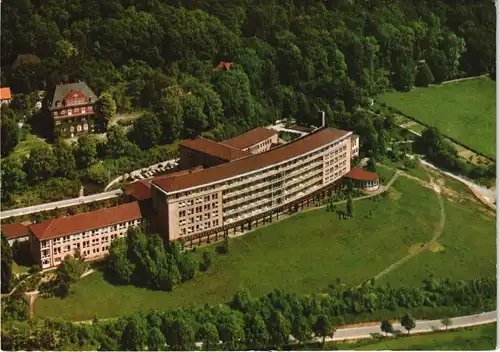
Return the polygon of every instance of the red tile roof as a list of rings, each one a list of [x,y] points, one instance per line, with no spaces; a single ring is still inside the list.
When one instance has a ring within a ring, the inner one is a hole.
[[[151,181],[160,188],[168,192],[177,191],[225,179],[260,169],[312,151],[333,141],[349,135],[351,132],[329,128],[325,128],[278,147],[259,154],[252,155],[229,163],[219,165],[178,177],[161,176]]]
[[[228,71],[232,66],[232,62],[227,62],[221,61],[217,67],[214,69],[217,71],[221,70],[223,67],[227,69]]]
[[[343,176],[346,178],[364,181],[374,181],[379,179],[379,178],[378,174],[373,172],[367,171],[363,169],[354,167],[345,175]]]
[[[29,235],[29,231],[27,226],[20,222],[17,223],[1,225],[1,231],[8,239],[12,239],[22,237]]]
[[[195,151],[201,152],[205,154],[213,156],[226,161],[231,161],[245,157],[251,155],[250,153],[230,146],[215,142],[211,140],[203,138],[198,139],[185,141],[179,145],[182,147],[185,147]]]
[[[151,197],[151,187],[150,180],[146,179],[148,180],[139,180],[125,186],[126,191],[125,193],[129,196],[133,197],[135,200],[140,201],[148,199]]]
[[[4,88],[0,88],[0,100],[12,99],[11,93],[11,91],[9,87],[2,87]]]
[[[40,240],[50,239],[91,230],[113,225],[121,222],[134,220],[142,218],[138,202],[132,202],[113,207],[102,209],[95,211],[72,216],[54,219],[28,226],[29,229],[34,236]]]
[[[258,127],[236,137],[220,142],[226,145],[240,149],[244,149],[259,143],[279,133],[273,130],[261,127]]]

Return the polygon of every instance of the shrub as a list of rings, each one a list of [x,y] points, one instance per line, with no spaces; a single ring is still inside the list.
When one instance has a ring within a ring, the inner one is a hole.
[[[217,252],[220,254],[228,254],[229,252],[229,242],[227,236],[223,244],[222,244],[217,247]]]
[[[35,264],[30,267],[29,272],[31,274],[39,273],[41,270],[41,266],[39,264]]]
[[[212,261],[210,252],[203,252],[202,257],[202,261],[200,264],[200,271],[206,271],[211,265]]]

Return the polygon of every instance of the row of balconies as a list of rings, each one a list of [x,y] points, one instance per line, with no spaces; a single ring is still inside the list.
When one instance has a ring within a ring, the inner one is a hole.
[[[247,218],[267,211],[282,205],[283,203],[287,203],[299,198],[306,194],[314,191],[317,189],[321,188],[322,184],[321,185],[321,180],[315,180],[310,184],[319,183],[309,189],[308,192],[297,192],[292,195],[283,199],[285,201],[279,204],[273,205],[273,201],[278,198],[273,198],[269,200],[270,206],[263,207],[252,211],[245,211],[244,215],[234,216],[229,216],[224,218],[224,224],[228,224],[233,222]]]
[[[277,183],[290,178],[297,174],[301,173],[323,164],[323,160],[321,158],[319,161],[312,164],[304,168],[297,168],[297,170],[285,174],[284,177],[282,172],[280,177],[274,180],[271,177],[269,181],[263,180],[259,182],[256,182],[254,186],[247,187],[243,187],[240,191],[226,193],[223,197],[223,199],[227,199],[242,194],[247,193],[254,190]]]
[[[313,155],[303,160],[294,161],[293,163],[289,164],[281,165],[277,168],[273,168],[269,171],[265,172],[261,174],[257,174],[246,178],[242,180],[228,183],[226,187],[231,186],[230,188],[234,188],[237,186],[247,183],[252,180],[256,181],[269,176],[282,172],[287,172],[295,166],[301,165],[307,163],[316,158],[320,158],[322,163],[322,156],[319,151]]]
[[[224,216],[225,222],[229,220],[235,221],[236,220],[242,219],[267,210],[267,208],[256,209],[252,211],[250,210],[268,202],[272,202],[277,199],[284,197],[284,199],[289,199],[297,190],[306,188],[311,185],[317,183],[321,186],[322,184],[322,177],[315,177],[313,176],[308,180],[291,189],[285,191],[281,194],[277,196],[268,198],[269,197],[264,197],[264,199],[255,202],[255,201],[246,206],[242,206],[234,209],[234,210],[224,212]],[[232,215],[244,212],[244,215],[240,216],[235,216],[233,220],[233,217],[229,215]],[[300,192],[303,193],[309,193],[307,192]]]
[[[318,151],[289,163],[282,165],[277,169],[272,168],[270,171],[252,176],[239,180],[235,180],[224,183],[218,185],[214,185],[209,187],[205,187],[189,192],[185,192],[189,194],[187,194],[177,198],[191,198],[198,195],[209,192],[213,193],[213,190],[217,188],[226,189],[231,189],[246,183],[250,181],[264,178],[278,172],[285,172],[294,166],[309,162],[313,159],[319,157],[323,158],[324,153],[334,147],[332,146],[326,147]],[[346,148],[345,143],[338,142],[334,144],[337,151],[343,148]]]
[[[225,212],[228,211],[232,212],[232,209],[227,209],[230,207],[235,205],[233,204],[239,204],[243,201],[252,199],[253,200],[258,199],[260,196],[269,194],[270,192],[277,191],[284,191],[286,194],[286,188],[296,183],[309,178],[317,175],[323,171],[322,168],[307,173],[298,177],[288,180],[288,183],[281,187],[277,188],[266,188],[263,192],[256,193],[243,197],[241,197],[225,204]],[[242,205],[239,205],[235,208],[239,209]]]
[[[194,196],[208,192],[213,192],[213,190],[219,187],[223,189],[230,189],[236,187],[249,181],[263,178],[273,174],[277,172],[285,172],[292,167],[296,165],[306,163],[313,159],[317,157],[323,157],[323,153],[333,147],[326,147],[319,151],[313,153],[304,157],[283,165],[277,169],[272,169],[268,172],[262,174],[258,174],[254,176],[247,177],[244,179],[234,181],[229,181],[228,183],[201,188],[197,190],[194,190],[185,195],[177,198],[190,198]],[[338,151],[342,148],[346,148],[345,145],[341,145],[342,142],[335,143],[335,147]]]

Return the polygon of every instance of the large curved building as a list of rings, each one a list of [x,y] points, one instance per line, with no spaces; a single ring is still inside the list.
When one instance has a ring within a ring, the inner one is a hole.
[[[254,222],[267,218],[272,220],[273,215],[311,202],[313,198],[333,188],[338,180],[350,171],[350,159],[358,154],[359,138],[351,132],[328,128],[321,128],[314,132],[287,144],[273,148],[258,154],[246,155],[212,167],[196,169],[153,179],[151,183],[151,194],[156,220],[156,225],[163,234],[168,234],[169,240],[179,239],[191,245],[194,240],[205,241],[226,234],[231,230],[250,228]],[[211,151],[207,150],[203,152],[208,155]],[[194,148],[190,143],[189,148]]]

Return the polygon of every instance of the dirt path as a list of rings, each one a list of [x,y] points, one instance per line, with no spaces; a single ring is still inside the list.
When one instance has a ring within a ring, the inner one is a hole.
[[[430,179],[430,185],[436,194],[439,203],[440,213],[440,221],[437,227],[431,240],[426,243],[416,250],[411,252],[376,275],[374,277],[375,280],[379,279],[400,266],[409,260],[422,252],[431,248],[437,241],[443,232],[446,220],[446,216],[444,206],[443,198],[441,192],[441,188],[434,180],[434,179],[428,170],[427,173]],[[419,181],[424,182],[420,178]],[[406,177],[410,175],[405,174]]]
[[[30,319],[34,319],[35,315],[34,313],[35,307],[35,303],[37,296],[37,294],[30,294],[29,297],[29,313]]]

